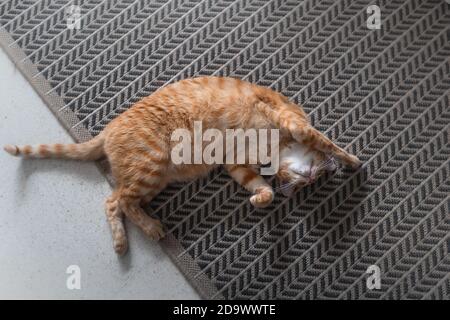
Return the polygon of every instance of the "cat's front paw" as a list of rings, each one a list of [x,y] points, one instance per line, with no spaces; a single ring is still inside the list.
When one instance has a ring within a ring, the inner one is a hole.
[[[266,207],[271,204],[274,198],[274,193],[272,189],[270,188],[262,188],[264,189],[256,190],[256,194],[250,197],[250,201],[253,206],[258,208],[262,208]]]

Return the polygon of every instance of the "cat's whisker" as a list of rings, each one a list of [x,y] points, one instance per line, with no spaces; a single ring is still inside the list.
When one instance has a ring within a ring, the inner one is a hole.
[[[275,188],[275,190],[283,190],[288,188],[292,186],[297,184],[298,182],[298,180],[294,180],[294,181],[288,183],[280,186],[280,187]]]
[[[316,171],[321,169],[327,166],[332,162],[333,162],[333,158],[329,157],[331,158],[329,158],[321,163],[317,168]]]
[[[276,188],[276,190],[281,190],[285,189],[290,186],[290,184],[286,184],[284,185],[283,185],[279,187]]]

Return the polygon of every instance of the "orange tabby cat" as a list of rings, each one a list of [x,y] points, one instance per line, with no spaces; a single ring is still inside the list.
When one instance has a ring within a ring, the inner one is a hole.
[[[326,170],[334,170],[335,166],[330,155],[355,168],[361,165],[359,159],[339,147],[310,125],[303,110],[284,96],[268,88],[232,78],[216,77],[200,77],[180,81],[163,87],[140,101],[108,124],[100,134],[88,142],[76,144],[57,144],[19,147],[8,145],[3,148],[10,154],[36,158],[60,158],[84,160],[96,160],[106,155],[111,167],[112,173],[116,181],[116,189],[106,201],[106,213],[112,229],[114,247],[117,253],[122,254],[127,250],[127,240],[123,222],[123,214],[139,227],[152,239],[159,239],[165,235],[160,221],[148,216],[140,205],[148,202],[170,182],[193,179],[211,170],[215,165],[199,164],[183,164],[175,165],[171,160],[171,150],[175,143],[170,139],[173,131],[182,127],[192,131],[194,121],[201,121],[204,129],[213,128],[223,131],[228,128],[280,129],[280,164],[277,176],[284,182],[281,188],[287,195],[300,186],[311,183]],[[259,207],[267,206],[273,199],[273,189],[257,172],[253,166],[244,164],[236,165],[227,164],[223,166],[235,180],[253,194],[250,199],[253,205]]]

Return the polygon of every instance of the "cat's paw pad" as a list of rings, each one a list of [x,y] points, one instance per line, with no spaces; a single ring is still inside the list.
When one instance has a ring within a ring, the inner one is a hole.
[[[153,240],[157,241],[164,237],[165,236],[165,232],[164,232],[162,223],[158,220],[154,219],[145,229],[144,231],[149,238]]]
[[[250,201],[253,206],[258,208],[262,208],[266,207],[271,204],[272,200],[273,202],[274,195],[273,191],[269,189],[263,189],[254,195],[250,197]]]

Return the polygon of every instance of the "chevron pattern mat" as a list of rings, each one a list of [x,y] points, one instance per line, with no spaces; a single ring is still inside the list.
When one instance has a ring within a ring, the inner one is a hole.
[[[191,183],[170,186],[151,205],[153,213],[161,217],[171,234],[162,243],[175,262],[204,298],[224,299],[329,299],[450,299],[450,226],[449,203],[450,183],[449,104],[450,82],[450,6],[446,0],[155,0],[82,0],[78,1],[48,0],[7,0],[0,2],[1,44],[56,115],[77,140],[86,140],[99,133],[107,123],[134,103],[166,83],[199,75],[222,75],[238,77],[278,90],[304,106],[313,124],[336,142],[364,160],[367,167],[357,172],[343,170],[322,178],[290,199],[279,196],[268,209],[255,209],[249,205],[247,193],[220,170]],[[367,7],[374,4],[380,7],[381,24],[379,29],[369,28]],[[380,288],[371,288],[367,283],[372,265],[380,269]]]

